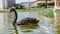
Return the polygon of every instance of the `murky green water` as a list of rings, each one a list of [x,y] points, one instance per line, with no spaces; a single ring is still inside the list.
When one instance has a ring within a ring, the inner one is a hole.
[[[39,20],[40,20],[38,24],[28,25],[15,26],[12,25],[12,24],[14,17],[14,13],[9,14],[5,13],[0,13],[1,17],[0,18],[0,34],[55,34],[54,28],[55,30],[54,25],[55,27],[54,22],[54,18],[50,18],[42,15],[43,14],[39,14],[39,12],[18,12],[18,18],[17,22],[22,19],[24,18],[31,17],[35,18]]]

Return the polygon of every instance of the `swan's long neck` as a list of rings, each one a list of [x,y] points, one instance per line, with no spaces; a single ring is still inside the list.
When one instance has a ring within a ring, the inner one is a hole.
[[[15,14],[14,21],[13,20],[13,25],[15,25],[17,21],[17,14],[16,10],[13,10]]]

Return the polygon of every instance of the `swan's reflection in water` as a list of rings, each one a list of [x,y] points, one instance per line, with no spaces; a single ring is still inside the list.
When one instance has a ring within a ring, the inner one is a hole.
[[[14,29],[16,34],[19,34],[17,29],[16,25],[13,25]]]
[[[32,24],[30,25],[21,25],[20,27],[23,33],[24,32],[32,32],[31,28],[32,29],[36,29],[40,26],[37,24]]]
[[[21,25],[20,28],[23,29],[35,29],[39,27],[39,25],[37,24],[32,24],[28,25]]]
[[[28,32],[33,32],[33,30],[32,29],[37,29],[39,26],[38,24],[31,24],[31,25],[20,25],[20,26],[13,25],[15,31],[15,34],[19,34],[19,32],[28,33]],[[18,31],[18,28],[20,29],[20,31]],[[17,28],[17,27],[19,27]]]

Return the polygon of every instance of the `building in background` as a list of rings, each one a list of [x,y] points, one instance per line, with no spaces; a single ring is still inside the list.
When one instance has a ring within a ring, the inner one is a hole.
[[[35,0],[37,1],[33,2],[34,6],[38,6],[36,5],[40,3],[41,4],[42,3],[46,3],[46,0]],[[54,0],[47,0],[47,3],[54,3]]]
[[[0,9],[6,9],[15,5],[15,0],[0,0]]]
[[[60,9],[60,0],[55,0],[55,9]]]
[[[33,2],[22,2],[21,4],[25,6],[27,8],[29,8],[33,6]]]

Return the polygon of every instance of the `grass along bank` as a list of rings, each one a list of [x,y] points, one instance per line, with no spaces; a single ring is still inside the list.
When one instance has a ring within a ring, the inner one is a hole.
[[[41,14],[47,17],[53,18],[54,17],[53,14],[53,8],[46,8],[48,9],[44,8],[30,8],[32,9],[27,9],[19,10],[15,10],[18,12],[39,12],[39,14]],[[7,10],[0,10],[0,13],[7,13],[9,11]]]
[[[29,9],[24,9],[20,10],[18,9],[15,11],[20,12],[37,12],[40,11],[38,12],[43,11],[50,10],[50,11],[54,8],[46,8],[48,9],[44,8],[33,8]],[[8,10],[0,10],[0,12],[8,12]]]

